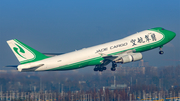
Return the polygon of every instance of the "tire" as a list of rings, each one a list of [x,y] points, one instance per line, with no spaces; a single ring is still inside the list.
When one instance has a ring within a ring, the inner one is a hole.
[[[115,68],[111,68],[111,71],[115,71],[117,69]]]
[[[103,68],[99,68],[99,71],[102,72],[103,70]]]
[[[163,51],[159,51],[159,54],[164,54],[164,52]]]
[[[103,67],[103,70],[106,70],[106,67]]]
[[[98,71],[98,69],[96,68],[94,68],[94,71]]]

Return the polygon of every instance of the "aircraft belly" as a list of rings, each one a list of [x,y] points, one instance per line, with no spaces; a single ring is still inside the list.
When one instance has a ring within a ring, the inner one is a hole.
[[[47,59],[47,60],[43,62],[46,63],[46,67],[44,68],[40,68],[37,70],[67,70],[79,68],[86,66],[87,66],[88,62],[89,61],[85,61],[89,59],[89,57],[85,55],[81,56],[83,55],[79,55],[79,56],[75,54],[73,55],[74,54],[67,55],[69,54],[63,56],[63,57],[61,56],[53,58],[50,60]],[[77,58],[72,58],[72,57],[76,57]]]
[[[51,67],[46,70],[68,70],[81,68],[87,66],[87,62],[83,62],[85,61],[81,62],[80,62],[69,64],[58,66],[51,68],[53,67]]]

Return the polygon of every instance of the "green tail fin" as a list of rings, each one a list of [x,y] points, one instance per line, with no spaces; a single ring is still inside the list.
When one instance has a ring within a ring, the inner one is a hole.
[[[21,64],[23,64],[37,61],[42,60],[47,58],[49,57],[45,55],[30,47],[16,39],[11,40],[7,41],[8,44],[17,58]]]

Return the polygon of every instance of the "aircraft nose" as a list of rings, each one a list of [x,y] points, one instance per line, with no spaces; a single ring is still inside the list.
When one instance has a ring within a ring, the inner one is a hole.
[[[159,32],[163,33],[166,41],[168,42],[172,40],[176,35],[177,34],[173,32],[165,29],[161,27],[157,27],[155,28],[149,29],[157,32]]]
[[[169,31],[167,35],[170,40],[172,40],[176,35],[177,34],[171,31]]]

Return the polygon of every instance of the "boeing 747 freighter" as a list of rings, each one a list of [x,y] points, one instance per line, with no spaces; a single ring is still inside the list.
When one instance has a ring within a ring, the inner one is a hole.
[[[17,58],[21,64],[16,66],[18,71],[22,72],[33,71],[53,71],[66,70],[70,70],[77,69],[89,66],[95,66],[94,71],[98,71],[103,72],[101,71],[106,70],[106,67],[104,67],[110,63],[112,63],[111,71],[115,71],[118,63],[124,64],[125,63],[137,61],[142,59],[143,57],[141,53],[155,48],[159,48],[160,49],[159,54],[163,54],[162,47],[167,43],[171,41],[176,35],[174,32],[165,29],[160,27],[149,29],[148,29],[129,36],[122,39],[91,47],[80,50],[75,51],[68,53],[59,55],[53,54],[44,54],[32,48],[16,39],[11,40],[7,41],[7,42]]]

